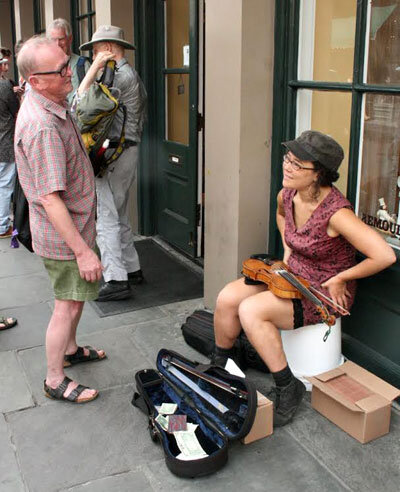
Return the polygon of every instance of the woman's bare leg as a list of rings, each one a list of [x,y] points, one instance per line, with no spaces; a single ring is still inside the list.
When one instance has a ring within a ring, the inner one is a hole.
[[[293,376],[284,353],[279,329],[293,329],[293,304],[291,300],[278,298],[270,292],[262,292],[242,301],[239,307],[239,318],[242,326],[248,338],[270,370],[276,386],[267,394],[274,403],[274,427],[285,425],[291,421],[300,404],[305,392],[305,387],[303,383]]]
[[[245,285],[243,277],[226,285],[218,295],[214,317],[214,328],[216,345],[221,348],[226,349],[232,348],[237,337],[239,336],[241,329],[238,310],[240,305],[243,300],[267,289],[266,285]]]

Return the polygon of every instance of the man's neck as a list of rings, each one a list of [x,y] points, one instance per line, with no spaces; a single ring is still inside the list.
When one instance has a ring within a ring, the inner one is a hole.
[[[38,91],[36,90],[37,93],[53,102],[61,106],[61,107],[65,107],[65,99],[61,99],[54,95],[50,94],[49,95],[47,91]]]

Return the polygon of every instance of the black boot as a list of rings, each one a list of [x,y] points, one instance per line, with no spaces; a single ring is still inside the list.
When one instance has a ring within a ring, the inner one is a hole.
[[[281,427],[291,422],[303,398],[306,388],[304,384],[298,379],[293,377],[291,381],[287,386],[281,387],[273,387],[267,395],[267,398],[274,402],[273,416],[273,423],[274,427]]]
[[[235,349],[234,347],[227,349],[222,348],[217,346],[215,346],[214,351],[211,356],[210,360],[210,364],[219,366],[225,368],[226,363],[228,359],[229,358],[230,358],[234,359],[235,355]]]
[[[111,280],[110,282],[105,282],[100,289],[98,298],[96,300],[97,302],[114,301],[127,299],[132,296],[132,292],[129,285],[128,281],[119,281]]]

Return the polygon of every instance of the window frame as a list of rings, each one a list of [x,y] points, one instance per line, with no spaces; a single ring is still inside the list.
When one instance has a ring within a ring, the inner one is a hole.
[[[368,6],[369,0],[357,0],[353,77],[353,81],[349,83],[301,80],[298,79],[298,55],[300,12],[300,0],[275,0],[275,58],[283,61],[274,65],[274,96],[272,146],[271,161],[271,194],[270,207],[271,211],[269,237],[269,251],[275,254],[282,254],[283,251],[279,232],[276,227],[275,215],[276,211],[276,196],[281,188],[282,174],[281,162],[284,152],[280,142],[295,138],[296,127],[297,91],[301,89],[348,92],[352,94],[349,151],[349,161],[347,191],[347,197],[354,206],[357,198],[361,130],[363,101],[364,95],[370,93],[400,95],[400,86],[389,86],[364,83],[365,54],[366,50],[366,35],[368,16]],[[400,251],[395,249],[396,254],[400,258]]]
[[[38,35],[42,34],[46,32],[45,20],[45,16],[43,10],[42,0],[34,0],[33,5],[33,10],[34,30],[34,34]]]
[[[96,15],[96,11],[93,7],[92,0],[86,0],[87,4],[87,9],[86,13],[80,13],[80,0],[70,0],[71,23],[72,27],[72,33],[73,37],[72,46],[73,52],[79,53],[79,47],[81,44],[80,28],[80,24],[83,20],[87,19],[88,23],[88,39],[91,40],[94,31],[93,27],[94,16]]]

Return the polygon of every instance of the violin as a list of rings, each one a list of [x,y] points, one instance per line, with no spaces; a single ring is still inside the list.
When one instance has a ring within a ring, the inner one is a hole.
[[[323,322],[327,324],[329,328],[324,337],[325,342],[330,332],[330,327],[335,324],[336,319],[335,316],[330,314],[326,305],[333,307],[338,312],[342,315],[346,315],[350,314],[346,309],[336,303],[324,294],[311,286],[309,282],[301,277],[293,274],[289,271],[288,267],[284,262],[275,260],[268,258],[262,260],[253,258],[249,258],[243,262],[243,266],[242,274],[250,279],[260,281],[266,284],[271,292],[280,298],[289,299],[301,299],[303,296],[313,302],[320,315]]]

